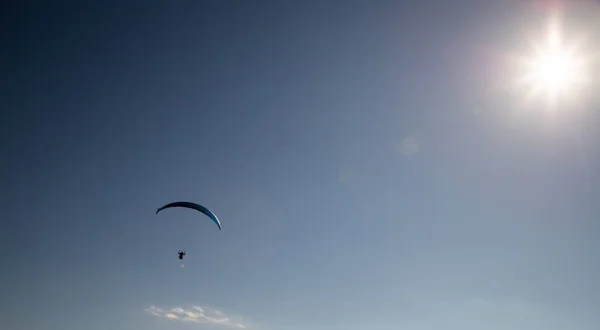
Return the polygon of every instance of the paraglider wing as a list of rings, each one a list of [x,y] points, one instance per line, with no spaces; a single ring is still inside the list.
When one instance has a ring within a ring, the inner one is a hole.
[[[165,205],[160,208],[156,211],[156,214],[165,209],[173,207],[181,207],[193,209],[205,214],[206,215],[212,219],[217,225],[220,231],[221,229],[221,224],[219,220],[216,215],[205,207],[201,205],[195,203],[189,202],[182,201],[178,202],[173,202]]]

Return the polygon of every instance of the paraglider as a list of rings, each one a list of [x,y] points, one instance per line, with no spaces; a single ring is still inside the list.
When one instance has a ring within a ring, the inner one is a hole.
[[[169,203],[159,208],[156,212],[156,214],[165,209],[175,207],[180,207],[193,209],[198,211],[204,214],[210,218],[218,226],[219,230],[222,230],[220,221],[216,215],[211,211],[205,207],[201,205],[190,202],[180,201],[176,202]],[[181,261],[186,254],[186,251],[178,250],[178,257]]]
[[[220,230],[222,229],[220,221],[214,213],[203,206],[195,203],[189,202],[182,201],[178,202],[173,202],[165,205],[160,208],[156,211],[156,214],[165,209],[175,207],[181,207],[193,209],[198,211],[206,215],[213,220]]]

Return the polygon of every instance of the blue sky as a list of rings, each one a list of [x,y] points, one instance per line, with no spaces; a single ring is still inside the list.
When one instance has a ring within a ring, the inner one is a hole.
[[[500,90],[498,83],[506,73],[498,59],[519,44],[519,31],[542,28],[546,13],[524,1],[459,1],[445,6],[433,1],[244,1],[120,2],[18,5],[3,12],[2,24],[1,173],[2,230],[0,234],[0,329],[90,330],[221,329],[246,327],[259,330],[411,329],[512,330],[597,329],[600,324],[599,199],[597,103],[587,101],[585,108],[553,112],[521,109],[518,96]],[[173,200],[191,200],[207,206],[221,218],[223,229],[220,233],[206,216],[177,208],[154,215],[156,208]],[[600,10],[576,8],[571,13],[569,27],[593,34]],[[182,266],[175,252],[184,248],[188,251]]]

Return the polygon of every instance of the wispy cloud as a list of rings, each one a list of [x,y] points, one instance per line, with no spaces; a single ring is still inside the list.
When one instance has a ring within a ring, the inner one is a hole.
[[[175,307],[169,308],[160,308],[154,305],[145,309],[146,312],[157,317],[160,317],[169,320],[191,323],[206,324],[211,324],[217,326],[229,327],[243,329],[250,328],[250,325],[245,321],[238,317],[228,316],[221,311],[205,306]]]

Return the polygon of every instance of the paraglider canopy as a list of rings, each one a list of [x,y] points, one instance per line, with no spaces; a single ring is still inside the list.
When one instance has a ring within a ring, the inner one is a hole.
[[[215,222],[221,231],[221,224],[217,216],[211,211],[205,207],[201,205],[195,203],[183,201],[178,202],[173,202],[165,205],[159,208],[156,212],[156,214],[165,209],[175,207],[181,207],[193,209],[205,214]]]

